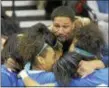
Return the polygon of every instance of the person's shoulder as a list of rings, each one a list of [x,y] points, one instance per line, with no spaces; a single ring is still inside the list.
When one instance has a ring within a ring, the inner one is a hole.
[[[84,78],[78,78],[72,79],[71,84],[70,82],[70,86],[100,86],[98,85],[103,84],[108,85],[108,68],[104,68],[104,69],[97,70],[93,73]]]
[[[54,73],[53,72],[41,71],[28,71],[29,76],[31,76],[33,78],[38,78],[36,77],[40,78],[41,77],[42,78],[43,76],[43,79],[50,78],[54,78]]]
[[[1,70],[1,74],[4,74],[6,76],[13,77],[17,75],[17,73],[12,71],[10,68],[6,68],[6,66],[4,65],[2,65]]]
[[[11,79],[10,74],[7,70],[6,70],[4,66],[2,66],[1,73],[1,86],[11,86],[10,77]]]
[[[96,72],[95,73],[97,76],[102,75],[103,78],[103,75],[108,76],[108,70],[109,70],[109,67],[106,68],[103,68],[104,69],[96,70]],[[98,75],[97,75],[98,74]]]
[[[9,75],[8,69],[4,66],[6,65],[2,65],[1,68],[1,74]]]
[[[53,72],[45,72],[47,71],[43,72],[39,75],[41,75],[45,78],[50,79],[54,79],[55,77]]]
[[[32,79],[36,80],[41,84],[51,83],[55,82],[55,77],[53,73],[52,72],[48,72],[44,71],[40,72],[36,71],[37,72],[31,73],[29,71],[29,75]]]
[[[4,86],[11,86],[11,83],[10,78],[7,74],[3,73],[1,73],[1,84],[2,88]]]
[[[76,28],[80,28],[84,26],[89,24],[91,21],[89,18],[85,17],[76,16],[76,18],[75,16],[76,20],[74,22]]]

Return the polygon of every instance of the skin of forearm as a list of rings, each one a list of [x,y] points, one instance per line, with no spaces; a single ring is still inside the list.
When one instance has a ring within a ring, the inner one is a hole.
[[[29,77],[25,77],[23,80],[24,83],[26,87],[32,86],[30,87],[35,86],[40,86],[40,84],[33,80]]]
[[[26,87],[30,87],[41,86],[49,86],[53,88],[54,88],[55,84],[54,83],[44,84],[40,84],[29,77],[27,77],[23,79],[23,81]]]
[[[105,68],[105,67],[104,63],[100,60],[96,60],[92,61],[92,66],[96,68],[94,69],[100,69]],[[96,64],[95,65],[95,63],[96,63]]]

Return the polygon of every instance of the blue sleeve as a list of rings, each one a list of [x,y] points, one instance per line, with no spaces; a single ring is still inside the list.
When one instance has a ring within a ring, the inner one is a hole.
[[[12,86],[11,79],[9,79],[9,76],[3,73],[1,75],[1,86],[4,87],[8,86]]]
[[[43,73],[35,74],[29,74],[29,75],[32,79],[37,81],[37,82],[41,84],[54,83],[55,81],[55,77],[53,73],[49,72],[41,72]]]
[[[22,79],[20,78],[19,77],[17,84],[18,87],[24,87],[24,83]]]
[[[56,81],[55,78],[54,74],[51,72],[49,72],[43,76],[45,81],[45,83],[54,83]]]
[[[73,79],[71,83],[71,86],[97,86],[101,84],[108,85],[108,68],[103,69],[99,70],[98,70],[93,73],[90,75],[84,78]]]

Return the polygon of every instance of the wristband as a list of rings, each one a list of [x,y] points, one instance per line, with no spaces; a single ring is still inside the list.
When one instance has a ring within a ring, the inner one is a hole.
[[[28,75],[26,71],[27,70],[22,70],[19,74],[19,76],[23,79],[27,77],[28,77]]]

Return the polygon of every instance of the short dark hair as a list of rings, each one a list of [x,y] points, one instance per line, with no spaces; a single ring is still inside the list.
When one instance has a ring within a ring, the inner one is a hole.
[[[77,41],[75,45],[75,47],[80,48],[89,52],[95,55],[98,55],[98,57],[101,52],[101,48],[102,49],[104,45],[104,41],[103,36],[101,32],[98,27],[98,25],[92,22],[91,23],[79,29],[75,29],[73,32],[73,38],[76,39],[77,39]]]
[[[78,53],[74,52],[70,52],[68,53],[67,53],[60,58],[53,67],[53,71],[55,75],[56,79],[59,84],[59,85],[64,86],[69,86],[69,85],[73,78],[78,77],[79,77],[79,74],[77,72],[79,62],[82,60],[89,61],[97,59],[93,56],[92,57],[81,55]]]
[[[54,10],[53,11],[51,15],[52,20],[54,20],[54,18],[60,16],[65,17],[69,17],[73,22],[75,19],[75,13],[73,9],[67,6],[62,6],[58,7]]]

